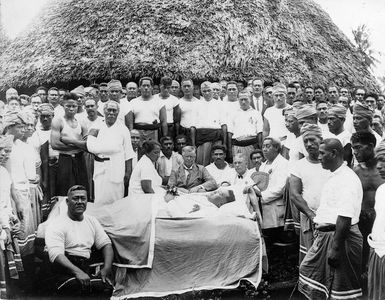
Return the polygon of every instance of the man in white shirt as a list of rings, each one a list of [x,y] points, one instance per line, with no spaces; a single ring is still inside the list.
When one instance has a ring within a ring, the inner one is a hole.
[[[215,180],[218,185],[218,187],[222,185],[230,185],[234,177],[234,169],[225,161],[226,155],[226,148],[222,145],[216,145],[212,147],[211,155],[213,162],[206,167],[207,170],[210,174]]]
[[[99,94],[100,100],[98,103],[98,111],[103,117],[104,115],[104,103],[108,101],[109,99],[108,91],[108,87],[107,83],[104,83],[104,82],[99,85]]]
[[[158,140],[160,131],[161,136],[166,136],[168,132],[167,123],[167,118],[166,109],[164,103],[159,101],[159,99],[155,98],[152,93],[153,89],[153,80],[149,77],[144,77],[139,80],[139,85],[141,92],[141,96],[130,101],[131,109],[128,115],[128,127],[130,130],[135,129],[139,130],[141,137],[141,142],[142,142],[148,139]]]
[[[231,142],[233,147],[232,154],[243,153],[247,159],[248,167],[251,168],[252,164],[250,158],[250,153],[256,149],[254,148],[260,148],[262,143],[263,120],[260,112],[250,107],[250,98],[247,91],[240,92],[238,97],[239,105],[238,109],[234,113],[232,117],[230,126],[232,134],[232,138]]]
[[[362,296],[361,283],[362,237],[357,225],[359,218],[363,193],[361,182],[356,174],[344,164],[342,143],[337,139],[331,138],[323,141],[320,146],[319,155],[323,168],[330,170],[332,174],[322,189],[319,207],[313,220],[318,233],[312,246],[305,257],[300,266],[299,291],[309,299],[356,299]]]
[[[162,178],[162,185],[167,185],[170,176],[172,171],[176,171],[179,167],[179,166],[183,164],[183,160],[182,156],[178,153],[173,151],[174,145],[172,138],[168,136],[160,138],[161,150],[160,155],[157,161],[156,166],[158,173]]]
[[[328,121],[328,104],[325,102],[318,102],[316,105],[317,114],[318,120],[318,125],[321,129],[323,133],[323,136],[327,136],[329,134]]]
[[[59,99],[59,92],[57,88],[55,87],[51,87],[48,91],[48,98],[47,96],[48,103],[52,104],[54,108],[54,114],[56,118],[59,118],[64,116],[65,112],[64,113],[64,108],[60,102]]]
[[[265,137],[270,136],[278,139],[282,141],[286,139],[289,133],[285,125],[285,119],[283,114],[283,110],[287,107],[286,101],[286,97],[287,91],[285,85],[278,83],[274,88],[273,92],[274,102],[274,106],[267,108],[264,114],[265,121],[264,123],[263,136]]]
[[[132,169],[134,169],[137,163],[140,158],[140,138],[140,134],[138,130],[134,129],[130,131],[131,137],[131,142],[134,153],[134,155],[132,161]]]
[[[371,128],[372,121],[373,119],[374,113],[373,109],[369,107],[365,104],[360,104],[362,103],[358,102],[357,103],[353,108],[353,125],[356,132],[364,132],[364,131],[372,133],[375,137],[377,142],[376,146],[379,145],[382,140],[382,137]]]
[[[171,87],[172,83],[172,79],[169,77],[162,77],[160,83],[159,88],[160,86],[160,93],[153,96],[156,100],[157,98],[159,102],[164,104],[166,110],[166,114],[168,131],[168,135],[173,138],[175,137],[174,120],[174,116],[176,113],[177,106],[179,105],[179,99],[176,97],[170,94]]]
[[[338,103],[346,108],[346,118],[344,124],[344,129],[351,133],[355,132],[354,131],[353,122],[353,117],[349,104],[349,98],[345,96],[340,96],[338,102]]]
[[[213,99],[213,91],[211,82],[206,81],[201,84],[201,92],[203,96],[203,99],[197,103],[198,110],[197,113],[196,136],[195,140],[197,148],[197,163],[206,166],[210,163],[211,155],[211,149],[213,145],[222,144],[226,144],[227,140],[227,127],[225,123],[222,101]]]
[[[118,80],[113,79],[107,84],[108,94],[109,100],[116,101],[119,105],[119,111],[118,120],[124,124],[128,127],[129,117],[129,112],[131,112],[132,108],[130,104],[126,98],[123,98],[122,89],[122,85],[120,81]],[[103,114],[104,112],[104,107],[105,103],[102,104],[103,110]]]
[[[179,105],[176,109],[176,113],[174,119],[175,125],[176,135],[183,134],[188,138],[189,144],[195,146],[195,140],[197,120],[198,109],[199,109],[197,105],[199,100],[193,96],[194,88],[193,81],[190,79],[184,79],[181,83],[181,87],[184,97],[180,98]]]
[[[135,98],[138,97],[138,87],[136,83],[134,82],[128,82],[126,85],[126,94],[127,92],[126,98],[128,102],[129,102]]]
[[[174,80],[173,80],[171,85],[170,94],[178,98],[179,100],[180,96],[180,85],[178,81]]]
[[[111,269],[114,255],[110,239],[104,231],[97,219],[84,213],[87,206],[87,194],[86,190],[83,186],[75,185],[69,189],[67,201],[68,210],[66,214],[59,216],[54,220],[48,223],[45,235],[45,240],[48,252],[49,259],[55,269],[55,274],[57,277],[57,291],[65,290],[66,286],[70,286],[71,282],[70,278],[74,277],[84,293],[91,292],[91,279],[93,276],[90,271],[90,266],[89,259],[91,255],[91,248],[94,244],[98,250],[102,251],[104,259],[104,266],[96,276],[99,276],[104,283],[111,279]],[[70,293],[74,290],[66,290]],[[71,287],[76,289],[76,286]]]
[[[233,159],[233,162],[234,170],[231,182],[231,185],[240,187],[245,188],[254,185],[254,181],[252,180],[251,176],[254,172],[254,170],[249,170],[247,167],[248,158],[243,154],[241,153],[236,153]]]
[[[130,134],[126,126],[117,120],[119,109],[119,104],[114,101],[107,101],[104,106],[105,122],[101,124],[100,128],[90,129],[87,141],[87,150],[95,155],[94,160],[94,171],[93,175],[95,190],[95,204],[101,205],[110,204],[118,200],[123,198],[125,184],[127,187],[132,171],[132,159],[134,155],[132,147]]]

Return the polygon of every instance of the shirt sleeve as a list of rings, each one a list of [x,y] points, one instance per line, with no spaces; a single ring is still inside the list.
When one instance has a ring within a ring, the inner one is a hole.
[[[110,239],[106,233],[101,225],[96,218],[92,218],[95,231],[95,247],[98,249],[102,249],[105,245],[110,244],[111,244],[111,240]]]
[[[61,254],[65,255],[65,234],[61,229],[60,231],[60,226],[56,226],[59,224],[55,224],[51,223],[51,224],[47,226],[47,228],[45,236],[45,242],[47,247],[49,258],[49,260],[53,263],[57,257]]]
[[[270,182],[268,188],[264,191],[261,192],[262,198],[261,202],[264,203],[269,203],[282,198],[287,179],[288,169],[287,163],[283,164],[284,163],[281,163],[277,166],[276,166],[270,177],[274,177],[275,178],[270,178]]]
[[[256,128],[257,132],[256,132],[257,134],[263,132],[263,119],[261,113],[259,111],[255,111],[256,113]]]
[[[338,216],[353,218],[355,217],[356,213],[356,207],[352,204],[354,204],[354,199],[358,198],[357,197],[356,191],[356,187],[352,186],[349,184],[342,184],[335,192],[335,197],[339,200],[338,203],[337,207],[335,208]],[[348,178],[346,183],[348,183],[349,182]]]
[[[129,130],[124,126],[123,129],[123,136],[124,134],[123,143],[123,147],[125,154],[125,160],[128,160],[133,158],[135,153],[132,147],[131,138]]]
[[[150,162],[149,161],[144,164],[142,164],[140,172],[140,180],[152,180],[154,172],[156,172],[155,166]]]

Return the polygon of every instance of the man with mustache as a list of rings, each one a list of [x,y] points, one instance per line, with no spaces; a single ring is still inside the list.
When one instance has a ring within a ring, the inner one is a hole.
[[[87,206],[87,192],[84,186],[76,185],[68,189],[67,204],[68,210],[66,214],[60,215],[48,224],[45,235],[45,240],[48,252],[49,259],[53,266],[57,291],[70,293],[79,290],[79,284],[82,292],[86,294],[90,292],[91,288],[91,280],[90,263],[91,247],[94,246],[103,253],[104,261],[103,267],[97,275],[105,283],[111,275],[111,270],[113,258],[113,251],[110,239],[105,232],[97,219],[84,213]],[[75,284],[68,279],[73,278],[77,279]]]

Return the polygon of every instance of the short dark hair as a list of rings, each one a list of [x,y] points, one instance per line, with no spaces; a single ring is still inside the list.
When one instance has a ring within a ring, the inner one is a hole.
[[[54,87],[51,87],[48,91],[49,93],[52,89],[53,90],[58,92],[59,91],[58,88]]]
[[[290,82],[287,86],[287,88],[296,88],[296,87],[293,82],[291,84]]]
[[[44,90],[47,94],[47,88],[43,86],[39,86],[36,90],[36,94],[39,90]]]
[[[319,85],[318,85],[314,87],[314,91],[318,89],[323,90],[321,91],[325,92],[325,88],[323,86]]]
[[[376,145],[376,139],[374,135],[370,132],[355,132],[354,134],[353,132],[351,139],[351,143],[358,143],[366,145],[368,145],[372,144],[374,148]]]
[[[79,97],[78,98],[77,94],[70,92],[66,92],[63,96],[63,101],[73,100],[77,101]]]
[[[237,82],[235,81],[231,81],[227,82],[226,87],[227,90],[228,86],[232,84],[237,86]]]
[[[225,153],[223,154],[226,154],[226,147],[223,145],[214,145],[211,150],[212,154],[215,150],[221,150]]]
[[[314,90],[313,86],[308,85],[305,87],[305,91],[306,89],[310,89]]]
[[[69,197],[72,192],[81,190],[86,191],[87,194],[87,189],[82,185],[75,185],[69,188],[67,193],[67,197]]]
[[[319,104],[327,104],[325,105],[329,104],[324,100],[322,100],[316,103],[316,108],[317,108]]]
[[[89,86],[94,88],[98,90],[99,90],[99,84],[95,83],[93,83]]]
[[[103,82],[99,84],[99,88],[102,87],[106,87],[107,89],[108,85],[108,84],[104,82]]]
[[[343,148],[342,144],[338,139],[334,138],[328,138],[323,140],[322,140],[321,144],[324,144],[326,149],[329,151],[337,150],[336,151],[337,155],[341,158],[343,158]]]
[[[263,152],[261,149],[257,149],[255,150],[250,153],[250,154],[249,158],[252,159],[252,156],[255,154],[261,154],[262,157],[264,157]]]
[[[165,86],[171,86],[172,84],[172,79],[170,77],[164,76],[166,77],[162,77],[160,81],[160,85]]]
[[[152,87],[154,84],[153,79],[150,77],[143,77],[141,78],[140,78],[139,82],[139,86],[141,86],[144,80],[149,80]]]
[[[154,150],[156,146],[161,147],[160,143],[158,141],[154,140],[147,140],[143,142],[142,147],[144,151],[145,154],[147,154]]]
[[[184,138],[187,142],[187,136],[183,134],[179,134],[175,137],[175,141],[179,140],[177,139],[181,139]]]
[[[364,101],[365,100],[370,97],[374,98],[376,102],[377,100],[378,102],[378,94],[373,92],[367,92],[369,93],[365,93],[364,97]]]
[[[164,140],[165,141],[171,140],[173,143],[173,139],[169,136],[164,136],[160,138],[160,144],[163,144]]]

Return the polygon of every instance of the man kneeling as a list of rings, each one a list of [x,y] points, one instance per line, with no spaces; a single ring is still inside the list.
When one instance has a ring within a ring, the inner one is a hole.
[[[113,258],[113,251],[110,239],[104,231],[101,225],[95,218],[84,213],[87,206],[87,193],[85,187],[79,185],[75,185],[69,189],[67,202],[68,210],[67,214],[59,217],[48,224],[45,236],[45,241],[47,246],[49,258],[52,264],[57,291],[60,293],[76,293],[89,294],[93,289],[93,292],[105,290],[111,274],[111,269]],[[97,275],[91,277],[89,259],[92,245],[102,251],[104,259],[104,266]]]

